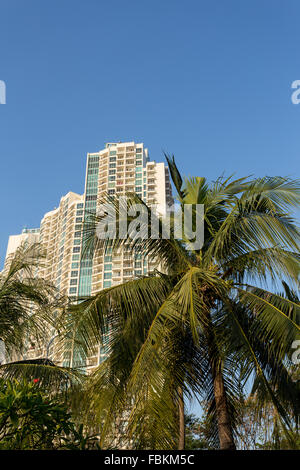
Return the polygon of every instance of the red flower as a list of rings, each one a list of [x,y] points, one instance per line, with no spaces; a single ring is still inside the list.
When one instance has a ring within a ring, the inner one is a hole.
[[[33,380],[34,383],[38,383],[40,379],[38,378],[37,378]]]

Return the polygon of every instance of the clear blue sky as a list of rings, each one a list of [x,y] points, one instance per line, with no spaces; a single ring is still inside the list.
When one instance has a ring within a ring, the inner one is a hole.
[[[299,172],[300,136],[300,105],[291,104],[291,83],[300,78],[300,5],[299,0],[219,0],[215,1],[189,0],[50,0],[2,0],[0,8],[0,79],[7,83],[7,105],[0,105],[1,208],[0,260],[2,266],[9,234],[19,233],[23,226],[38,226],[43,214],[58,204],[60,197],[70,190],[83,193],[86,153],[100,150],[107,141],[132,140],[143,141],[150,151],[150,156],[156,160],[162,159],[162,149],[175,154],[180,169],[187,175],[203,175],[212,180],[222,173],[241,175],[284,175],[297,176]]]

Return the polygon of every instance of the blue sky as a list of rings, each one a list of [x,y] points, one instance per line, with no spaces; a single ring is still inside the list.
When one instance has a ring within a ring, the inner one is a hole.
[[[162,150],[173,153],[183,174],[205,176],[211,181],[222,173],[241,175],[298,175],[300,147],[300,106],[291,103],[291,83],[300,78],[299,29],[300,4],[298,0],[243,0],[210,1],[194,0],[89,0],[85,1],[69,0],[45,2],[38,0],[2,0],[0,8],[0,79],[5,81],[7,88],[7,105],[0,105],[0,134],[2,223],[0,235],[0,266],[3,262],[9,234],[19,233],[24,226],[38,226],[43,214],[58,204],[60,197],[70,190],[83,193],[86,153],[100,150],[107,141],[141,140],[149,148],[151,157],[157,161],[163,159]]]

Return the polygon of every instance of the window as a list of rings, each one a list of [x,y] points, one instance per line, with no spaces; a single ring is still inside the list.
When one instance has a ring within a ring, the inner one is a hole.
[[[108,192],[109,195],[111,195],[115,193],[115,190],[113,189],[109,189]]]
[[[75,225],[75,230],[77,230],[75,231],[80,230],[81,232],[82,226],[80,223],[79,225]]]
[[[93,169],[88,168],[88,175],[94,175],[98,174],[98,168],[91,168]]]
[[[75,269],[79,267],[79,263],[77,262],[73,262],[71,265],[71,269]]]
[[[81,237],[81,231],[77,231],[76,233],[75,231],[74,237],[76,238]]]
[[[99,156],[89,156],[89,162],[98,162],[99,160]]]
[[[75,288],[73,287],[69,289],[69,294],[76,294],[77,290],[76,286]]]
[[[110,163],[109,166],[109,168],[116,168],[116,163]]]
[[[84,204],[83,206],[83,203],[79,203],[78,205],[77,203],[77,209],[79,209],[83,208]]]
[[[80,251],[80,247],[74,247],[73,249],[73,253],[79,253]]]
[[[78,271],[71,271],[71,277],[77,277],[78,275]]]
[[[80,259],[80,255],[73,255],[72,257],[72,261],[75,261]],[[77,262],[76,264],[78,264]]]
[[[104,279],[112,279],[112,273],[111,272],[108,272],[104,273]]]
[[[78,280],[76,279],[71,279],[70,281],[70,285],[77,285]]]
[[[106,255],[108,256],[104,256],[104,262],[111,262],[112,260],[112,256],[110,255]]]
[[[81,217],[77,217],[75,221],[77,222],[75,223],[82,222],[83,218]]]
[[[104,281],[103,284],[103,288],[106,288],[111,287],[111,281]]]
[[[130,270],[124,270],[124,276],[131,276],[132,275],[132,271]]]
[[[76,215],[78,216],[83,215],[83,210],[77,210]]]
[[[74,239],[74,245],[80,245],[81,241],[81,239]]]
[[[116,174],[116,170],[114,168],[113,170],[109,170],[109,175],[115,175]]]
[[[112,268],[112,264],[106,264],[104,267],[104,271],[110,271]]]

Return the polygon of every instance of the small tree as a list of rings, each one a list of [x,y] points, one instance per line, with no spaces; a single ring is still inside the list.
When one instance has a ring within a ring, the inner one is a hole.
[[[25,381],[9,380],[0,382],[0,450],[31,450],[78,449],[80,450],[88,448],[94,439],[93,437],[84,435],[82,425],[76,428],[67,409],[66,405],[62,403],[57,399],[49,399],[39,386],[39,379],[35,379],[30,383]]]

